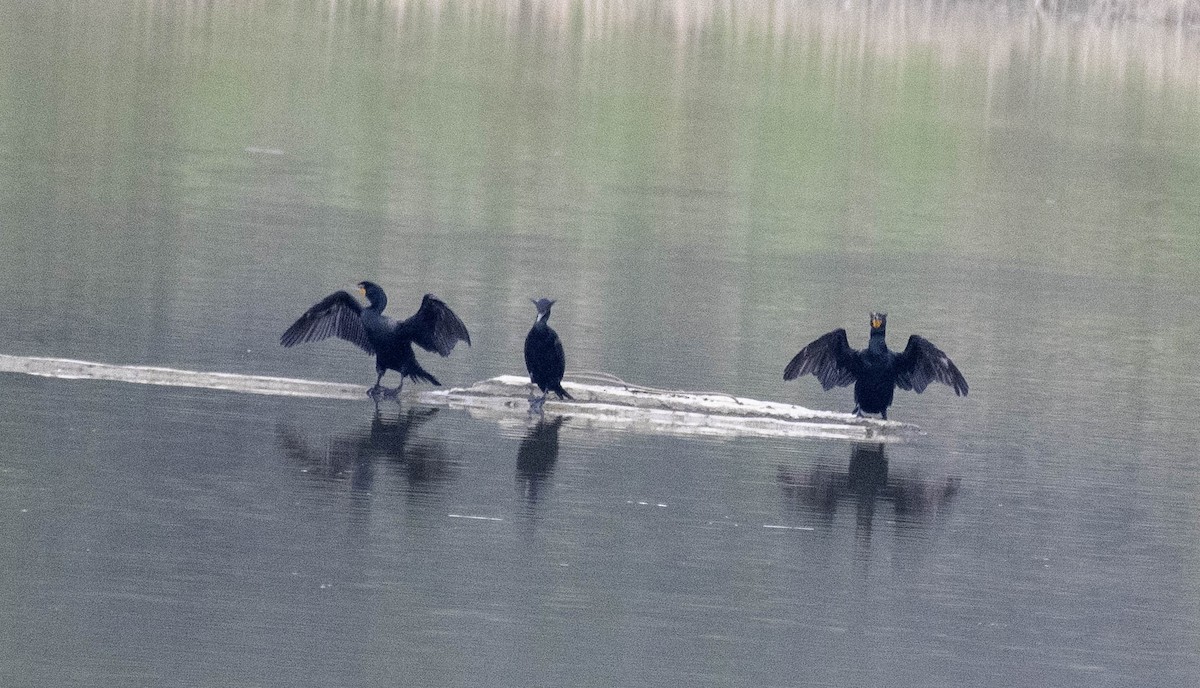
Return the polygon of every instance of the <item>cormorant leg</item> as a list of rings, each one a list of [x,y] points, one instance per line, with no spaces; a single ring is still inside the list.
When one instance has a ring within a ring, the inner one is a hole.
[[[538,413],[544,415],[544,404],[548,394],[548,391],[539,398],[531,398],[530,403],[530,413]]]
[[[381,392],[386,392],[385,388],[382,387],[381,382],[383,376],[386,371],[377,371],[378,373],[376,384],[367,391],[367,395],[373,399],[378,399]]]
[[[399,404],[399,396],[404,384],[404,378],[402,375],[400,383],[394,390],[384,388],[383,394],[384,398],[388,398],[395,399]]]
[[[864,417],[865,414],[862,411],[860,405],[856,404],[853,413],[856,417]]]
[[[886,408],[881,411],[881,416],[883,420],[887,420],[887,413]]]

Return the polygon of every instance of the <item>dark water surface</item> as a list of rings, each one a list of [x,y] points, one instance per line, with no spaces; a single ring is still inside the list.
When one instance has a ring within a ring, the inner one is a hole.
[[[837,326],[863,345],[869,309],[888,310],[894,348],[919,331],[947,350],[972,384],[970,396],[899,393],[891,413],[924,433],[887,447],[828,440],[706,439],[597,430],[551,415],[497,422],[452,409],[301,398],[0,375],[0,686],[718,685],[895,686],[1182,686],[1200,684],[1200,531],[1195,314],[1200,312],[1200,92],[1192,37],[1034,29],[933,18],[934,26],[816,8],[729,16],[711,7],[484,3],[122,3],[8,6],[0,30],[0,353],[371,383],[371,361],[342,341],[282,350],[277,336],[311,302],[365,278],[384,285],[397,315],[413,311],[427,290],[444,298],[469,325],[475,346],[421,359],[448,385],[521,371],[520,345],[535,313],[528,297],[550,296],[572,370],[599,370],[658,388],[711,390],[848,411],[851,392],[781,381],[783,365],[805,342]]]

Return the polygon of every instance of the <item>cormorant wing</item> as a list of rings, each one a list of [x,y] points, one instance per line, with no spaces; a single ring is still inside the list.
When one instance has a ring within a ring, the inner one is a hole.
[[[968,384],[955,365],[944,352],[923,337],[914,334],[910,336],[905,350],[895,357],[895,382],[901,389],[914,391],[921,394],[932,381],[941,382],[952,387],[957,395],[962,396],[968,394]]]
[[[565,352],[561,340],[555,331],[547,326],[535,326],[527,336],[524,349],[524,356],[527,370],[538,377],[557,381],[562,379],[565,372]]]
[[[564,348],[559,337],[555,334],[553,341],[554,348],[553,367],[553,372],[554,377],[560,380],[565,373],[565,355]]]
[[[803,348],[788,364],[784,372],[784,380],[792,380],[803,374],[811,373],[817,377],[826,391],[837,386],[846,386],[856,381],[861,365],[858,353],[849,346],[846,331],[840,328],[820,337]]]
[[[350,294],[344,291],[338,291],[328,296],[309,309],[283,333],[280,340],[281,346],[290,347],[298,343],[321,340],[331,336],[336,336],[354,344],[369,354],[375,353],[374,348],[369,340],[360,318],[362,307]]]
[[[470,338],[466,326],[446,304],[431,294],[425,294],[418,312],[397,326],[397,333],[427,350],[436,352],[443,356],[448,356],[458,341],[465,341],[470,346]]]

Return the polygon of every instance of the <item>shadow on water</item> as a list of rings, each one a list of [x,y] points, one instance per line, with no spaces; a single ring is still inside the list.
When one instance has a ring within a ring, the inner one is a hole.
[[[528,508],[532,509],[536,507],[545,484],[551,476],[558,457],[559,449],[559,431],[566,417],[559,415],[548,421],[543,417],[526,434],[519,445],[516,463],[515,482],[523,497]]]
[[[371,492],[375,486],[377,461],[382,460],[387,472],[403,479],[409,493],[427,492],[456,477],[456,467],[447,454],[443,444],[438,439],[418,437],[417,430],[438,415],[439,409],[423,407],[409,408],[390,419],[377,407],[366,431],[351,432],[329,437],[323,447],[314,447],[295,426],[281,422],[276,431],[279,443],[289,461],[299,466],[312,478],[327,481],[348,482],[354,491]]]
[[[849,501],[854,504],[857,534],[868,538],[876,519],[876,510],[880,504],[890,504],[893,520],[903,523],[929,523],[945,512],[957,494],[960,480],[956,475],[932,480],[922,477],[915,471],[906,471],[900,474],[890,471],[885,445],[881,443],[858,443],[853,445],[845,473],[826,465],[819,465],[808,471],[795,471],[782,466],[778,469],[777,477],[787,509],[807,514],[820,513],[829,524],[833,522],[841,505]]]

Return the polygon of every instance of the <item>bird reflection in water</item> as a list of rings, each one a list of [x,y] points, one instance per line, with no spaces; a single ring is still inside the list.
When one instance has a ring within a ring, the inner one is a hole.
[[[390,470],[403,477],[410,492],[416,488],[425,489],[447,481],[454,476],[454,465],[449,459],[441,442],[428,438],[416,438],[416,431],[439,413],[437,408],[412,407],[389,420],[378,407],[366,432],[349,433],[328,438],[324,447],[312,447],[298,429],[282,423],[277,429],[277,437],[288,459],[301,466],[307,475],[324,480],[347,481],[355,491],[371,491],[374,486],[377,459],[383,459]]]
[[[889,502],[897,523],[929,522],[945,511],[953,500],[958,490],[959,478],[954,476],[933,480],[925,479],[914,471],[899,475],[890,472],[884,443],[859,443],[852,446],[848,468],[844,473],[827,466],[818,466],[809,471],[793,471],[783,467],[778,468],[777,481],[782,489],[786,507],[810,515],[814,510],[823,515],[827,522],[832,522],[841,502],[854,501],[858,534],[870,536],[877,504]]]
[[[534,427],[530,428],[522,440],[518,450],[515,476],[516,484],[529,508],[535,507],[541,496],[542,488],[550,477],[557,461],[559,450],[559,430],[566,417],[559,415],[550,419],[540,418]]]

